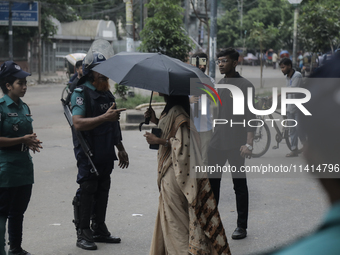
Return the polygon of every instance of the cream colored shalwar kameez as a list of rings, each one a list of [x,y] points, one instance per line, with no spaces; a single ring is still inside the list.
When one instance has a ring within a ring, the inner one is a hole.
[[[165,147],[161,145],[158,154],[158,186],[160,191],[158,212],[150,251],[150,255],[185,255],[189,254],[198,255],[207,255],[211,254],[211,245],[217,245],[218,254],[231,254],[227,243],[224,230],[217,211],[218,223],[216,225],[216,211],[213,212],[214,216],[212,223],[207,224],[197,217],[198,209],[205,207],[209,204],[212,208],[216,208],[216,203],[213,198],[203,205],[200,202],[200,186],[197,179],[190,175],[190,156],[195,157],[198,155],[190,155],[190,141],[189,118],[182,108],[177,105],[170,109],[167,115],[160,117],[159,126],[162,130],[162,138],[170,140],[171,147]],[[200,224],[205,224],[209,230],[205,230],[206,234]],[[205,188],[211,189],[209,183],[203,187]],[[215,234],[216,240],[208,240]],[[199,217],[204,218],[204,213],[200,213]],[[214,196],[207,194],[210,198]],[[211,211],[209,207],[206,211]],[[192,204],[196,205],[194,208]]]

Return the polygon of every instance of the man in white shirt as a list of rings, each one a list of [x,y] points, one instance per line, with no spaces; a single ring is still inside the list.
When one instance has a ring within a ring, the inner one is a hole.
[[[273,69],[276,69],[277,59],[278,59],[278,55],[274,52],[272,56],[272,59]]]

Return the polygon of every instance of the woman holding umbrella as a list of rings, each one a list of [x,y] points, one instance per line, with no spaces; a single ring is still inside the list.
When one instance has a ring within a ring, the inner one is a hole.
[[[158,179],[157,181],[160,193],[158,213],[151,246],[150,255],[181,254],[230,254],[229,247],[211,188],[207,178],[196,178],[193,172],[190,172],[190,162],[202,165],[199,151],[194,154],[194,148],[198,148],[197,132],[193,124],[190,120],[190,105],[188,96],[173,96],[163,95],[166,101],[166,105],[161,115],[160,119],[156,119],[155,113],[151,107],[145,113],[145,118],[150,118],[150,121],[158,125],[162,132],[160,138],[148,132],[144,135],[149,144],[159,144],[158,159]]]

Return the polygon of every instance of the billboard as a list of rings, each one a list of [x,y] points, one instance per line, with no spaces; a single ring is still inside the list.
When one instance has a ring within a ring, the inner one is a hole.
[[[38,2],[31,2],[27,3],[21,2],[12,2],[12,7],[11,5],[12,13],[12,25],[15,26],[38,26]],[[1,1],[0,4],[0,26],[8,26],[9,14],[9,2]]]

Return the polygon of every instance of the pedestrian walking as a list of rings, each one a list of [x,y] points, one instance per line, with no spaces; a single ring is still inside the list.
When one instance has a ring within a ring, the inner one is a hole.
[[[272,59],[273,69],[276,69],[277,62],[278,56],[275,51],[272,56]]]
[[[0,254],[5,255],[5,231],[6,221],[8,221],[9,255],[31,255],[21,247],[23,232],[23,222],[24,214],[28,206],[31,196],[34,179],[32,158],[29,151],[40,152],[41,147],[41,142],[33,132],[32,121],[32,115],[28,106],[21,99],[25,94],[27,90],[27,82],[26,77],[32,75],[20,69],[22,68],[12,61],[6,61],[0,68],[0,85],[4,95],[0,100]]]
[[[71,99],[73,117],[72,118],[75,131],[73,135],[77,132],[81,132],[84,139],[88,144],[91,150],[93,155],[91,159],[96,169],[92,166],[81,144],[81,140],[77,136],[74,140],[74,151],[77,162],[78,170],[77,181],[79,187],[73,200],[74,212],[74,221],[77,232],[77,247],[87,250],[96,250],[97,246],[94,242],[114,243],[118,243],[122,240],[118,237],[112,236],[107,227],[105,222],[106,218],[106,212],[111,181],[111,175],[114,165],[114,161],[119,159],[118,167],[127,168],[129,164],[128,156],[123,145],[121,131],[119,122],[120,112],[125,109],[117,110],[114,97],[109,89],[108,78],[98,73],[90,70],[96,65],[110,57],[110,49],[112,50],[110,43],[104,40],[97,40],[92,45],[83,62],[84,75],[79,82],[81,85],[74,90]],[[117,158],[114,146],[118,149],[118,158]]]

